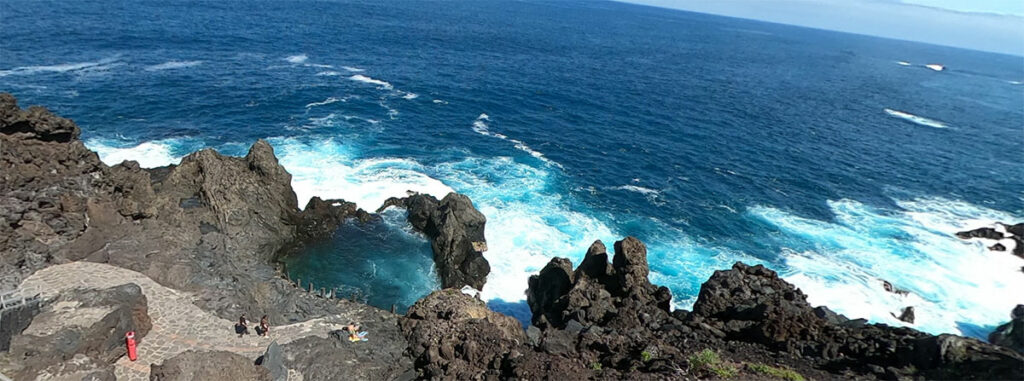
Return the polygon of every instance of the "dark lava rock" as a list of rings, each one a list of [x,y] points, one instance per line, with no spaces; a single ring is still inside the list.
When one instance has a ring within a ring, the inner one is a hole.
[[[80,129],[70,120],[54,115],[45,108],[36,105],[24,111],[17,106],[17,100],[9,93],[0,93],[0,133],[9,135],[16,134],[27,134],[38,140],[49,142],[67,142],[78,139],[80,135]]]
[[[997,327],[993,332],[989,334],[988,339],[990,343],[1013,349],[1019,352],[1024,352],[1024,304],[1018,304],[1011,312],[1011,321]]]
[[[253,360],[234,353],[222,351],[207,351],[201,352],[189,350],[164,361],[162,364],[152,364],[150,372],[150,381],[181,381],[204,380],[242,380],[267,381],[271,380],[269,371],[265,368],[255,365]]]
[[[304,241],[330,238],[344,221],[350,218],[355,218],[364,223],[379,219],[377,215],[372,215],[357,207],[355,203],[337,199],[322,200],[318,197],[313,197],[309,201],[299,217],[297,225],[297,239]]]
[[[615,243],[616,252],[611,265],[604,245],[600,240],[593,243],[580,265],[574,272],[570,262],[564,258],[553,258],[539,274],[530,277],[527,299],[533,313],[533,324],[541,328],[552,327],[563,328],[572,320],[585,326],[597,325],[607,326],[614,321],[613,328],[625,328],[651,324],[663,324],[670,318],[669,311],[670,293],[667,288],[654,286],[648,280],[648,270],[645,245],[634,238],[628,237]]]
[[[762,344],[770,349],[820,359],[822,368],[835,372],[871,373],[878,369],[900,376],[919,376],[942,379],[1014,379],[1024,368],[1024,356],[1010,350],[983,343],[977,340],[950,335],[932,336],[909,328],[870,324],[858,325],[832,316],[826,311],[813,309],[806,301],[806,296],[792,285],[779,278],[775,272],[763,267],[736,263],[730,271],[717,271],[702,287],[689,321],[701,320],[703,324],[723,330],[727,339]]]
[[[153,325],[147,313],[147,301],[139,286],[134,284],[125,284],[120,286],[99,290],[67,290],[45,305],[27,328],[11,340],[9,356],[23,365],[18,378],[32,379],[41,370],[72,359],[77,355],[84,355],[99,364],[111,364],[126,353],[124,338],[126,332],[135,331],[137,340],[142,341]]]
[[[1024,223],[1019,223],[1014,225],[1010,225],[1002,223],[995,223],[996,228],[990,227],[985,227],[956,233],[957,237],[962,239],[981,238],[996,240],[1001,240],[1008,239],[1013,240],[1013,246],[1012,254],[1024,258]],[[1006,251],[1008,247],[1000,242],[988,248],[994,251]]]
[[[409,344],[409,350],[414,359],[420,378],[437,379],[480,379],[500,376],[502,364],[528,340],[519,322],[513,318],[489,310],[483,302],[456,290],[449,289],[434,292],[415,303],[404,318],[400,319],[399,325]]]
[[[391,206],[405,207],[408,212],[408,220],[415,229],[423,233],[431,239],[436,267],[443,288],[460,288],[467,285],[479,290],[483,288],[490,270],[489,264],[482,254],[487,248],[484,232],[486,218],[473,205],[467,196],[452,192],[439,201],[433,195],[417,194],[404,198],[390,198],[377,210],[377,214]]]
[[[412,360],[406,353],[407,348],[406,341],[399,329],[396,320],[392,316],[385,321],[360,321],[360,329],[368,332],[369,342],[350,342],[346,331],[335,331],[330,333],[327,338],[309,337],[297,340],[281,346],[284,366],[301,374],[304,380],[410,380],[416,378]]]

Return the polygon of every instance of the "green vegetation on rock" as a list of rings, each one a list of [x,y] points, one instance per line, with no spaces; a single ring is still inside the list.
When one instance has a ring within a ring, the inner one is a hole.
[[[804,381],[805,379],[802,375],[792,370],[779,367],[774,367],[759,363],[757,364],[746,364],[747,369],[752,372],[784,380],[793,381]]]
[[[688,358],[691,370],[705,372],[709,372],[720,378],[730,378],[738,375],[738,369],[734,366],[722,361],[717,352],[709,349],[705,349],[692,355]]]

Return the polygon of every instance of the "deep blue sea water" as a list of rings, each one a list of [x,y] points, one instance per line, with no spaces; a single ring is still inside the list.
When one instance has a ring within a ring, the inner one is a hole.
[[[653,282],[671,287],[676,307],[689,308],[706,277],[738,260],[769,265],[808,294],[810,301],[853,316],[902,326],[889,313],[914,304],[918,330],[976,335],[1004,320],[1024,288],[1023,260],[954,238],[952,232],[996,221],[1024,221],[1024,58],[624,4],[601,2],[502,2],[120,1],[58,2],[6,0],[0,6],[0,90],[14,93],[24,105],[41,104],[81,124],[86,144],[112,165],[128,158],[150,167],[169,164],[195,149],[210,147],[239,156],[258,138],[268,139],[291,174],[302,207],[310,196],[344,198],[372,210],[386,198],[414,190],[442,196],[452,189],[468,194],[487,217],[488,258],[493,268],[482,295],[495,307],[522,316],[525,281],[556,255],[579,261],[593,239],[610,242],[632,234],[648,244]],[[338,237],[289,262],[291,275],[352,291],[378,306],[407,305],[438,286],[431,269],[429,244],[406,225],[400,212],[390,212],[385,226],[346,225]],[[882,278],[913,293],[904,298],[881,291]],[[934,72],[923,64],[946,64],[947,70]]]

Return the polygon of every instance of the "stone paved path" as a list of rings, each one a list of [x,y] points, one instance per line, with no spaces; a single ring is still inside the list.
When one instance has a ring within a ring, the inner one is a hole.
[[[133,363],[125,356],[115,363],[115,373],[118,380],[149,380],[150,364],[159,363],[187,350],[229,351],[254,359],[262,354],[273,339],[283,344],[309,336],[327,337],[329,331],[341,329],[348,318],[341,316],[315,319],[290,325],[272,327],[270,339],[248,334],[240,339],[234,332],[234,322],[220,318],[193,305],[193,294],[164,287],[143,274],[130,270],[105,264],[85,262],[74,262],[46,268],[35,273],[23,281],[20,287],[36,287],[48,300],[68,288],[107,288],[128,283],[134,283],[140,286],[148,301],[148,312],[153,324],[151,331],[144,337],[138,347],[139,359]]]

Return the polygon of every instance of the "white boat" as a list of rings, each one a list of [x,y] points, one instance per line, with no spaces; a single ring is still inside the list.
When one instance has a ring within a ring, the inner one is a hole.
[[[939,64],[928,64],[924,66],[935,71],[942,71],[946,68],[943,65]]]

